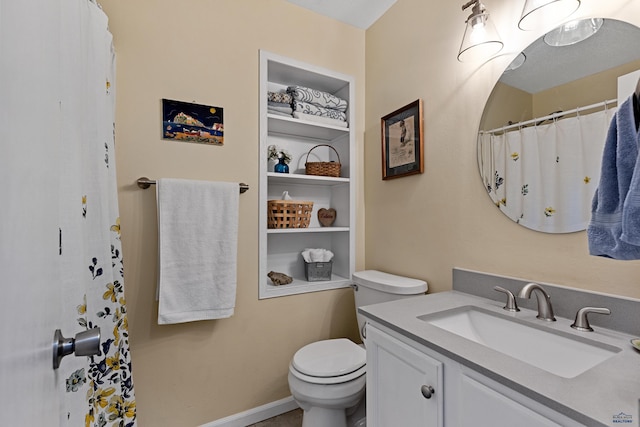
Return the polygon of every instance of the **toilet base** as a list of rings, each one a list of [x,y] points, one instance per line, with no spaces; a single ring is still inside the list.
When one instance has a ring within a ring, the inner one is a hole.
[[[358,405],[346,411],[347,421],[347,427],[366,427],[366,397],[363,397]]]
[[[355,413],[364,400],[366,381],[366,375],[362,375],[354,380],[343,383],[325,385],[308,383],[297,378],[290,371],[288,377],[290,389],[295,402],[304,410],[302,427],[349,427],[348,418]]]
[[[302,427],[325,427],[329,426],[334,427],[347,427],[347,423],[346,414],[344,409],[333,409],[314,406],[304,411],[303,418]]]

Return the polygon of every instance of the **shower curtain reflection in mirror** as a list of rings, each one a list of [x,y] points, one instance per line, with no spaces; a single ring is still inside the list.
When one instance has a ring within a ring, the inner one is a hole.
[[[616,107],[608,107],[603,110],[588,114],[578,112],[574,117],[553,119],[538,125],[534,123],[507,131],[481,131],[478,136],[478,161],[483,183],[494,204],[505,214],[517,223],[533,230],[550,233],[569,233],[586,229],[590,218],[591,202],[599,181],[601,158],[608,127],[616,111]]]

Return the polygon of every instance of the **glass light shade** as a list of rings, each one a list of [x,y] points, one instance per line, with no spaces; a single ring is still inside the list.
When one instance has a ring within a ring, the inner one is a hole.
[[[595,34],[601,27],[604,20],[601,18],[591,18],[589,19],[577,20],[566,23],[545,34],[544,39],[545,44],[555,47],[566,46],[575,44],[588,38]]]
[[[499,52],[503,47],[503,43],[500,38],[495,27],[486,12],[480,14],[471,16],[467,21],[463,38],[457,58],[461,62],[469,62],[489,59],[492,56]]]
[[[506,68],[504,72],[506,73],[507,72],[515,70],[522,66],[526,61],[526,55],[522,52],[521,51],[514,59]]]
[[[581,4],[580,0],[526,0],[518,27],[522,30],[530,30],[547,27],[564,19],[576,11]]]

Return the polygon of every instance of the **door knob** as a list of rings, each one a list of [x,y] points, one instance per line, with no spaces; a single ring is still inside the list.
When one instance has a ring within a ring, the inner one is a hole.
[[[424,398],[425,397],[426,399],[430,399],[435,392],[434,388],[432,386],[428,385],[423,385],[421,388],[421,392]]]
[[[77,333],[74,338],[64,338],[59,328],[54,332],[53,347],[53,370],[58,368],[63,357],[73,353],[78,357],[83,356],[90,356],[100,354],[100,328],[95,328],[88,330]]]

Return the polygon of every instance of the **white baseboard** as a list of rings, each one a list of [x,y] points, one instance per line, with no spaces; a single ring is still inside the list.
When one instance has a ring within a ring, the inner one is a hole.
[[[293,410],[298,408],[297,404],[291,396],[274,402],[273,402],[236,414],[199,426],[202,427],[244,427],[276,416]]]

